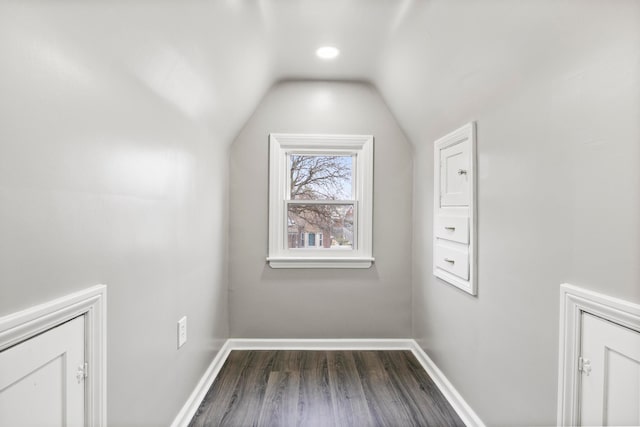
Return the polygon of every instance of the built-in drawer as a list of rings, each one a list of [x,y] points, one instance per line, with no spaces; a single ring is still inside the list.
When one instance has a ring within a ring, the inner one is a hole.
[[[436,223],[435,232],[437,238],[453,241],[465,244],[469,244],[469,217],[439,216]]]
[[[465,280],[469,280],[469,258],[468,247],[463,247],[457,248],[444,244],[437,240],[435,254],[435,263],[438,268],[451,273]]]

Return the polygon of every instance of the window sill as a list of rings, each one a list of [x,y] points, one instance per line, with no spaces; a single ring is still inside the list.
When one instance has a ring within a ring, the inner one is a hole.
[[[267,257],[266,259],[272,269],[289,269],[300,268],[304,269],[321,268],[327,268],[336,269],[340,268],[351,269],[359,269],[370,268],[375,259],[372,257],[311,257]]]

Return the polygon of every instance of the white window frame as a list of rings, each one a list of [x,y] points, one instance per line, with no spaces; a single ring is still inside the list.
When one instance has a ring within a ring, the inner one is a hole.
[[[306,134],[274,134],[269,135],[270,150],[269,167],[269,240],[267,261],[272,268],[369,268],[374,261],[373,252],[373,135],[328,135]],[[301,250],[288,248],[287,203],[290,198],[288,187],[288,158],[290,154],[353,156],[353,200],[348,201],[354,205],[354,246],[351,250],[318,248]]]

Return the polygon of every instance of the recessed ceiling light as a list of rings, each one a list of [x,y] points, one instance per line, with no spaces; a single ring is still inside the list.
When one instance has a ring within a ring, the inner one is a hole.
[[[319,58],[324,59],[332,59],[338,56],[340,52],[336,47],[330,46],[324,46],[322,47],[321,47],[316,50],[316,54]]]

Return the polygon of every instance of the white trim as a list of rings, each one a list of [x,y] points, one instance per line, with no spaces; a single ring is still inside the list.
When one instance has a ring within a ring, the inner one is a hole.
[[[373,151],[374,138],[370,135],[329,135],[307,134],[285,134],[271,133],[269,137],[269,235],[267,263],[274,268],[370,268],[373,260]],[[286,214],[288,203],[305,204],[342,204],[353,205],[354,214],[353,223],[355,235],[352,250],[331,249],[315,250],[313,254],[287,248],[288,240]],[[289,201],[287,163],[288,154],[329,154],[354,156],[353,175],[354,173],[353,200],[326,201]]]
[[[427,354],[417,343],[415,340],[412,340],[414,345],[412,348],[412,352],[425,370],[465,424],[467,427],[485,427],[485,425],[479,417],[467,403],[460,394]]]
[[[107,426],[107,401],[106,348],[107,344],[106,299],[107,289],[105,285],[97,285],[86,289],[0,318],[0,351],[12,346],[79,316],[84,316],[85,324],[85,355],[88,366],[88,374],[85,385],[86,389],[86,406],[85,410],[87,426],[94,427],[100,427]]]
[[[345,268],[369,268],[375,259],[373,257],[369,257],[357,258],[359,257],[347,258],[311,257],[267,257],[267,261],[269,262],[271,268]]]
[[[577,425],[579,421],[579,377],[577,367],[577,362],[580,355],[582,328],[582,313],[589,313],[612,322],[640,332],[640,305],[568,284],[561,284],[560,289],[560,309],[558,391],[558,402],[557,425],[562,426],[570,426]]]
[[[170,427],[187,427],[196,413],[197,410],[224,364],[228,356],[232,349],[228,339],[218,352],[192,392],[189,397],[172,423]]]
[[[229,338],[218,353],[170,427],[187,427],[200,404],[214,381],[229,353],[233,350],[319,350],[323,351],[336,350],[410,350],[467,427],[485,427],[483,422],[465,401],[450,382],[423,350],[414,339],[257,339]]]
[[[407,339],[229,339],[231,347],[235,350],[322,350],[326,351],[333,350],[408,350],[412,349],[411,340]]]

